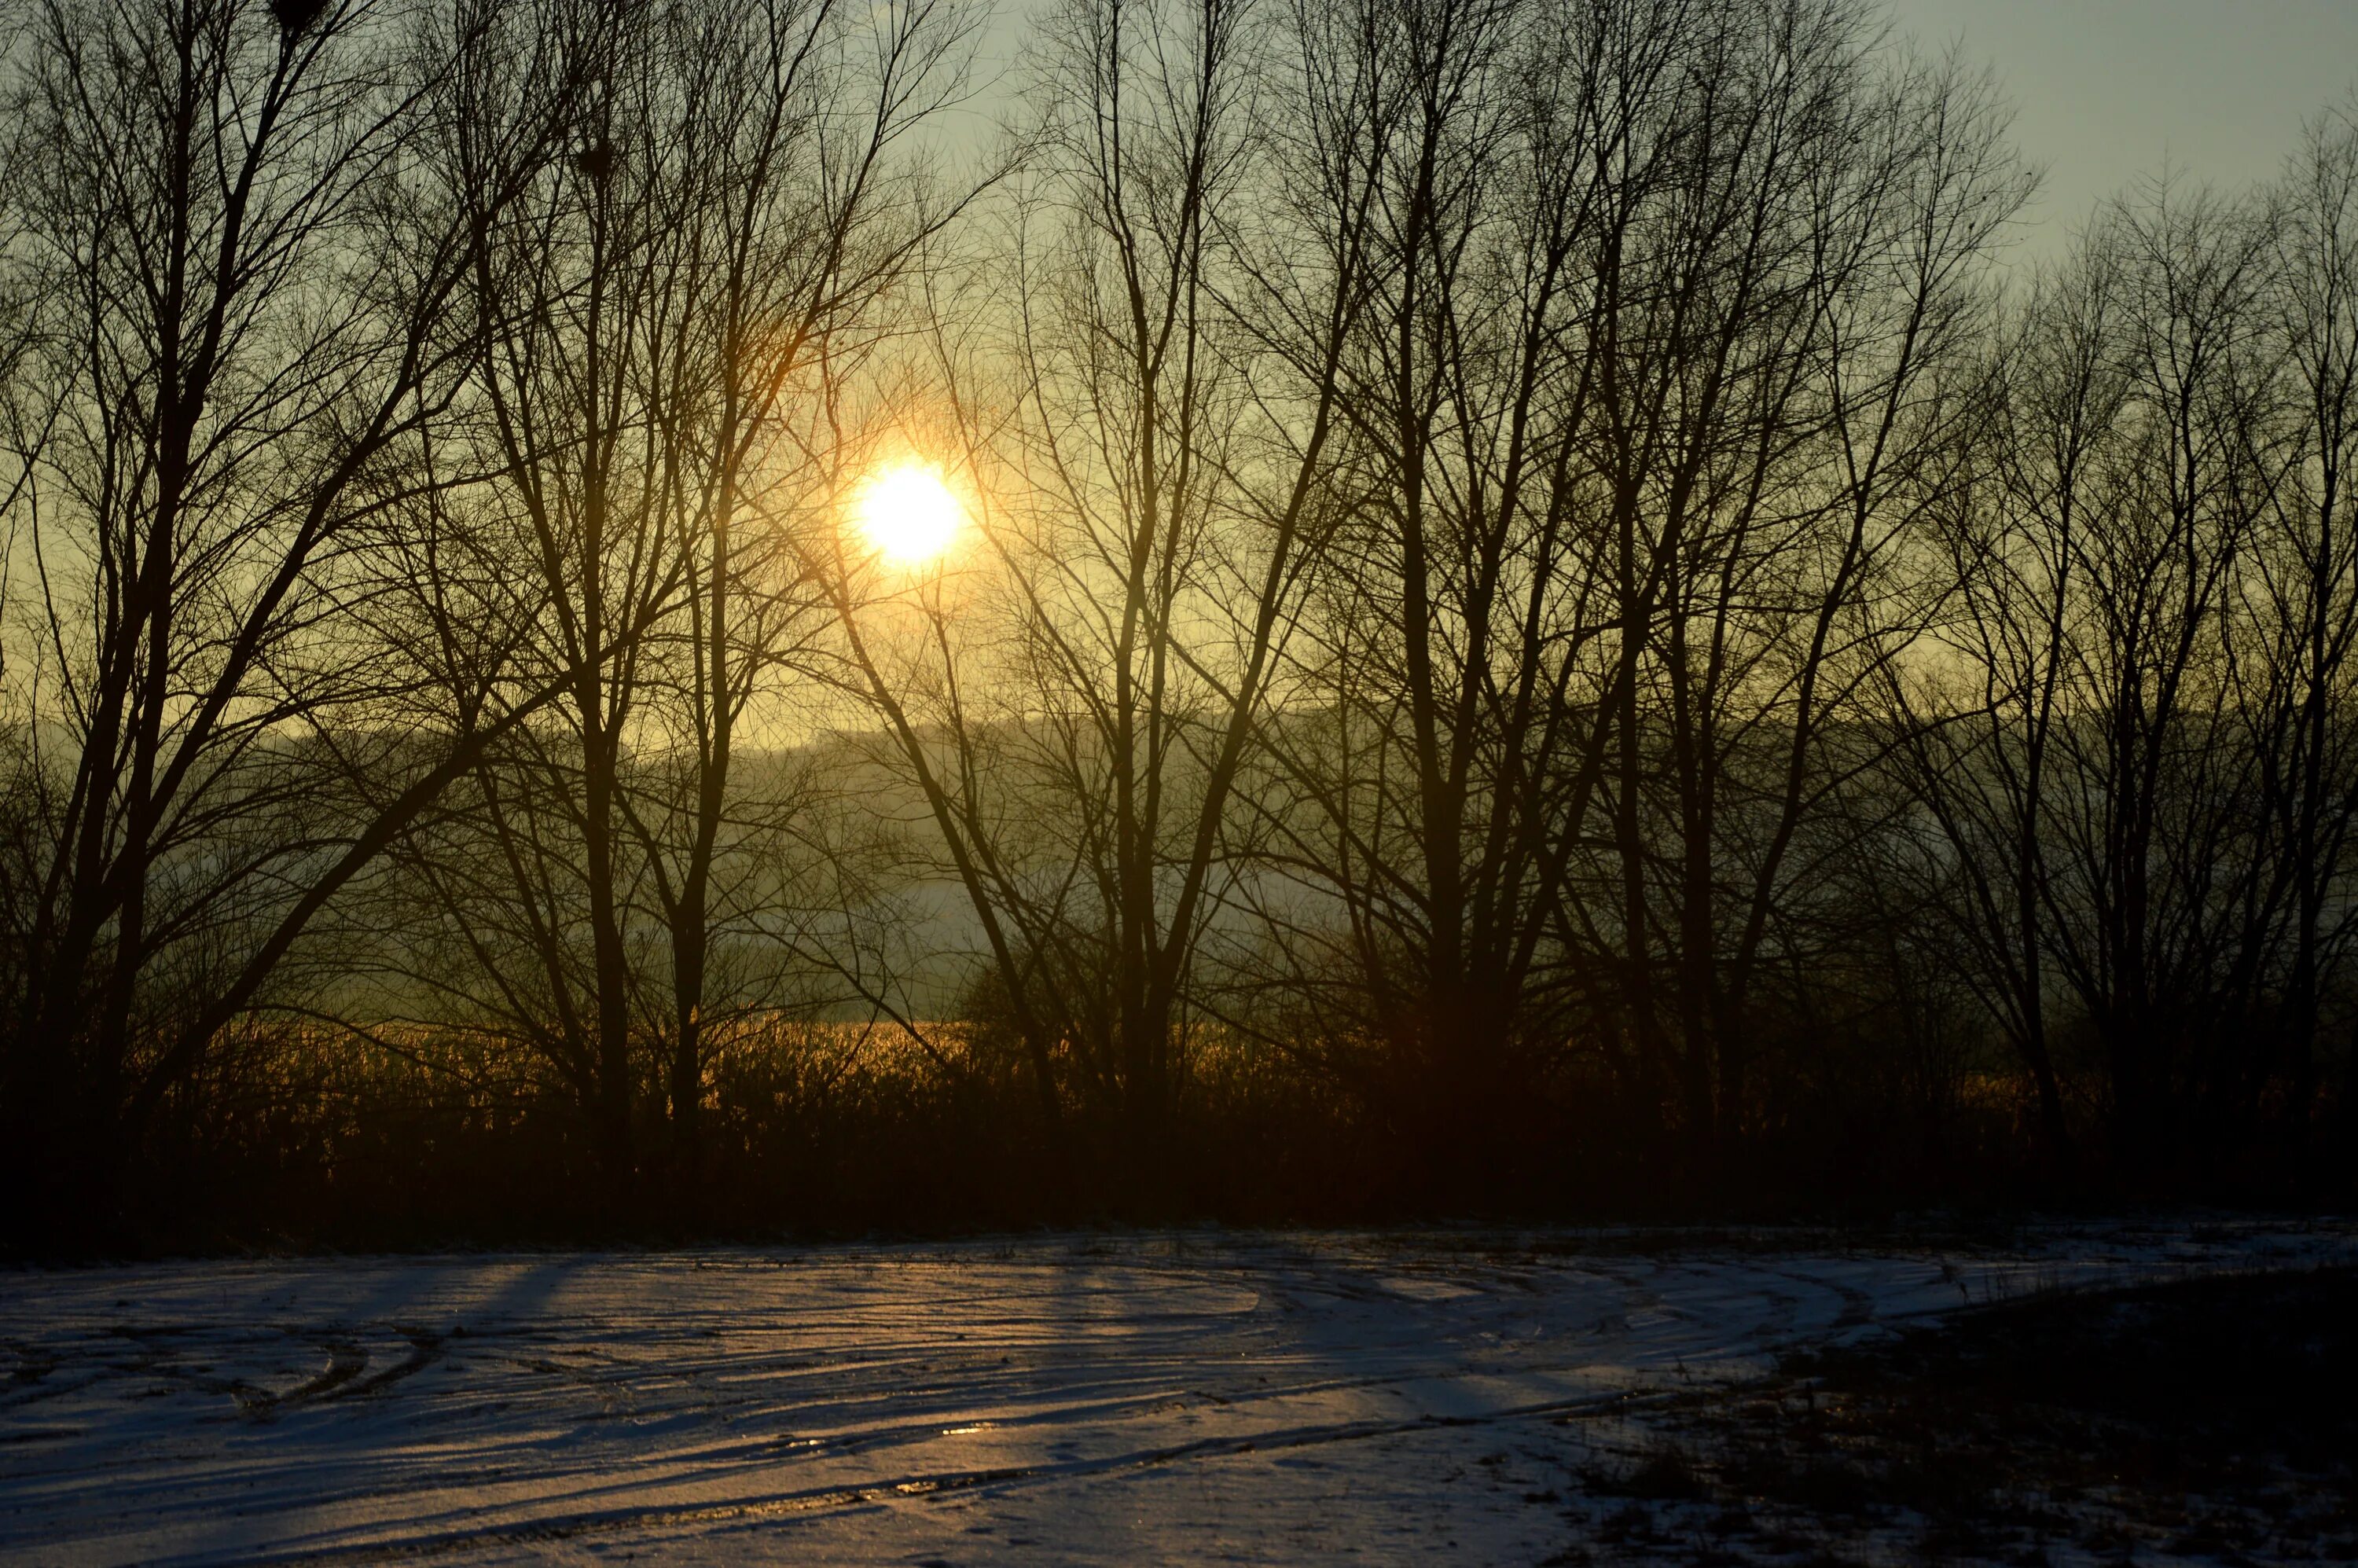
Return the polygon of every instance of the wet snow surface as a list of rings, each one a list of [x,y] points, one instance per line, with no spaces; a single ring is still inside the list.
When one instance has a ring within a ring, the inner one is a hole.
[[[2047,1285],[2161,1278],[2212,1269],[2358,1259],[2358,1231],[2337,1224],[2043,1227],[1996,1243],[1849,1244],[1828,1235],[1618,1236],[1595,1232],[1061,1237],[951,1245],[160,1264],[0,1277],[0,1560],[67,1564],[447,1559],[468,1562],[745,1561],[790,1563],[1541,1562],[1576,1541],[1580,1519],[1559,1501],[1592,1434],[1700,1386],[1758,1374],[1776,1356]]]

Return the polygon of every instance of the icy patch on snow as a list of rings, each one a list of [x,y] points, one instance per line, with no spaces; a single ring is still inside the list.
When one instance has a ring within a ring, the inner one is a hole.
[[[2130,1281],[2214,1269],[2358,1260],[2358,1230],[2336,1223],[2058,1227],[2018,1232],[2006,1247],[1844,1248],[1831,1237],[1715,1237],[1689,1246],[1587,1232],[1075,1237],[951,1245],[196,1263],[0,1275],[0,1559],[64,1564],[256,1563],[428,1558],[482,1563],[682,1559],[821,1563],[1426,1561],[1535,1562],[1566,1544],[1564,1423],[1764,1369],[1777,1353],[2047,1286]]]

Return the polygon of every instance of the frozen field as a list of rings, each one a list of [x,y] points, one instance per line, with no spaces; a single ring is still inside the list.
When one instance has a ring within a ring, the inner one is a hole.
[[[900,1563],[1543,1562],[1574,1542],[1579,1522],[1558,1501],[1583,1448],[1696,1385],[1752,1376],[1776,1354],[2049,1284],[2138,1280],[2228,1267],[2358,1259],[2358,1233],[2340,1225],[2067,1226],[2017,1232],[2008,1244],[1849,1249],[1826,1236],[1622,1237],[1597,1232],[1074,1237],[950,1245],[195,1263],[0,1275],[0,1561],[61,1564],[407,1561]]]

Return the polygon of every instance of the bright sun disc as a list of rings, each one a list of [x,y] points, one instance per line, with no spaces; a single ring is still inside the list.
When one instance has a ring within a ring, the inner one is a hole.
[[[946,550],[960,523],[963,508],[939,473],[930,467],[912,462],[884,470],[869,480],[857,496],[855,516],[868,544],[893,564],[911,565],[931,559]]]

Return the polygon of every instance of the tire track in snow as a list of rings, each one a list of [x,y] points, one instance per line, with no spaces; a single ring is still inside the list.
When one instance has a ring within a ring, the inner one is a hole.
[[[259,1568],[279,1565],[429,1560],[500,1545],[554,1541],[635,1530],[676,1529],[682,1526],[805,1519],[822,1514],[971,1491],[1040,1487],[1184,1463],[1328,1446],[1429,1432],[1621,1415],[1668,1403],[1681,1394],[1648,1390],[1545,1401],[1466,1416],[1429,1415],[1387,1422],[1367,1421],[1276,1431],[1251,1438],[1213,1439],[1083,1461],[1021,1467],[911,1474],[854,1487],[825,1487],[714,1504],[614,1509],[471,1528],[397,1541],[362,1542],[346,1546],[265,1549],[243,1559]]]
[[[1335,1452],[1369,1492],[1452,1507],[1435,1476],[1467,1459],[1448,1434],[1588,1420],[1688,1374],[1735,1377],[1789,1346],[1853,1334],[2017,1287],[2352,1254],[2352,1232],[2310,1225],[2033,1231],[2010,1249],[1857,1250],[1823,1238],[1785,1253],[1748,1244],[1583,1253],[1576,1238],[1376,1237],[1154,1238],[799,1251],[169,1265],[12,1277],[0,1312],[0,1553],[63,1563],[287,1561],[517,1552],[535,1541],[669,1532],[686,1539],[774,1516],[814,1550],[946,1519],[1108,1506],[1182,1474],[1190,1497],[1278,1508],[1283,1528],[1349,1531],[1350,1517],[1282,1516],[1317,1494],[1287,1487],[1271,1454]]]

